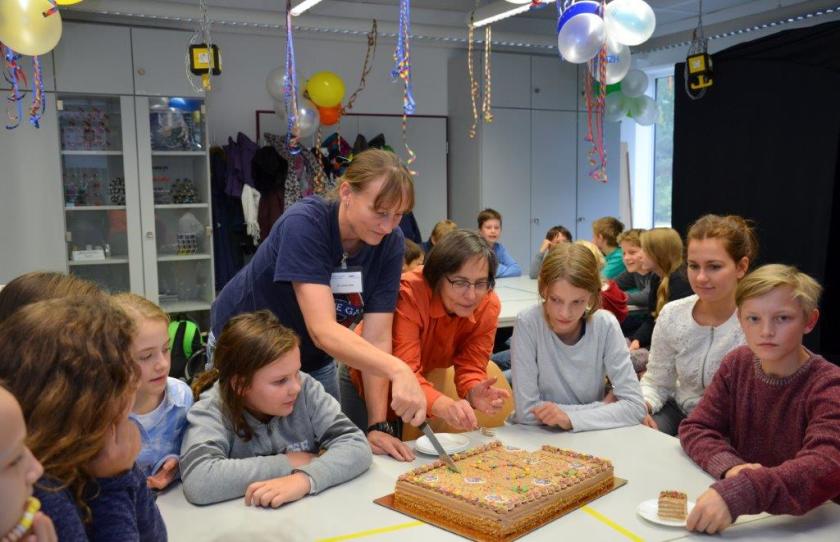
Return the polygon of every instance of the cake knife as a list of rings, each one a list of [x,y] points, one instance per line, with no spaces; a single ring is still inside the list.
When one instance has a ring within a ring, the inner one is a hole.
[[[450,456],[445,450],[440,443],[434,432],[427,422],[425,422],[419,426],[438,454],[440,459],[445,463],[450,470],[460,474],[460,470]]]

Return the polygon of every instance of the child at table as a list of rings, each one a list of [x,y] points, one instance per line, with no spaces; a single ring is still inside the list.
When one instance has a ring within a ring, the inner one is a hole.
[[[626,293],[620,289],[614,280],[602,278],[602,283],[600,295],[601,308],[605,309],[612,313],[621,325],[628,313],[627,301],[628,297]],[[599,273],[603,273],[603,269],[605,264],[605,258],[597,246],[590,242],[585,240],[581,240],[574,242],[587,248],[592,252],[596,259]]]
[[[512,373],[515,404],[514,422],[532,425],[545,425],[573,431],[595,430],[634,425],[643,419],[645,411],[641,390],[630,359],[630,355],[616,318],[608,311],[600,310],[601,277],[594,254],[584,245],[563,243],[551,249],[542,266],[538,281],[538,288],[542,302],[518,314],[512,340]],[[614,391],[605,396],[605,380],[608,376]]]
[[[186,428],[186,414],[193,402],[191,390],[185,382],[168,376],[171,364],[168,328],[169,320],[168,314],[151,301],[132,293],[120,293],[113,298],[134,321],[136,329],[131,348],[131,353],[140,371],[140,382],[130,417],[140,428],[142,447],[136,463],[146,476],[149,486],[155,489],[163,489],[178,477],[178,457],[184,432]]]
[[[193,504],[209,504],[245,496],[245,505],[275,508],[349,480],[364,472],[371,464],[371,452],[366,437],[341,411],[338,403],[317,380],[300,371],[300,353],[296,334],[284,327],[268,310],[236,316],[227,323],[219,337],[214,355],[214,368],[198,377],[193,387],[198,400],[187,416],[189,424],[182,446],[181,467],[184,495]]]
[[[26,427],[21,407],[10,392],[0,385],[0,417],[3,421],[0,425],[0,540],[7,542],[22,540],[29,542],[52,542],[58,539],[50,517],[39,511],[40,501],[32,496],[35,482],[43,475],[43,468],[26,445]]]
[[[605,264],[601,274],[606,279],[613,279],[622,273],[626,271],[622,256],[622,250],[618,245],[617,237],[624,231],[624,224],[614,217],[606,216],[595,220],[592,224],[593,237],[592,241],[604,255],[605,259]]]
[[[498,241],[501,234],[502,226],[502,217],[499,212],[488,207],[480,212],[477,219],[480,235],[495,253],[498,264],[496,272],[496,278],[517,277],[522,274],[520,266],[507,251]]]
[[[690,530],[711,533],[723,531],[740,515],[761,513],[801,515],[831,499],[840,504],[840,368],[802,346],[802,338],[814,328],[820,315],[817,308],[821,287],[814,279],[790,266],[774,264],[763,266],[747,276],[738,285],[736,296],[740,322],[748,342],[727,355],[697,407],[680,426],[679,435],[682,446],[691,459],[718,480],[699,497],[686,523]]]
[[[543,261],[549,250],[556,245],[562,242],[572,242],[572,234],[568,229],[561,225],[557,225],[549,228],[537,252],[534,256],[531,263],[528,276],[532,279],[537,279]]]
[[[86,296],[41,301],[19,309],[0,326],[0,376],[20,403],[29,432],[26,443],[43,466],[44,473],[35,485],[34,495],[42,502],[42,511],[52,519],[59,540],[78,541],[97,540],[166,541],[166,529],[144,475],[134,463],[141,446],[138,428],[128,417],[139,381],[139,371],[130,353],[134,326],[132,320],[107,296]]]
[[[405,239],[405,244],[404,261],[402,269],[402,273],[407,273],[424,264],[425,254],[420,246],[409,239]]]

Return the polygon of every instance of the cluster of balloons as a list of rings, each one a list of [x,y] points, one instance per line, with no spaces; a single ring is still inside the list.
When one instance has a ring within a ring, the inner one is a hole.
[[[17,53],[32,56],[36,56],[45,54],[52,50],[58,43],[62,34],[62,22],[60,13],[56,11],[45,17],[44,12],[49,12],[53,7],[52,3],[47,0],[1,0],[0,5],[0,41]],[[80,0],[58,0],[56,4],[65,5],[76,3]]]
[[[644,94],[649,84],[648,77],[643,71],[634,69],[629,71],[620,84],[612,84],[607,87],[607,94],[605,102],[605,119],[614,122],[622,120],[626,116],[631,116],[639,125],[648,126],[653,124],[659,119],[659,110],[655,100]]]
[[[301,137],[309,137],[315,133],[319,125],[330,126],[336,124],[340,119],[343,109],[341,104],[345,91],[344,83],[338,75],[332,72],[325,71],[313,74],[307,81],[305,87],[307,100],[298,95],[297,104],[298,108],[297,119]],[[269,94],[274,100],[275,112],[284,124],[287,120],[284,91],[285,73],[283,68],[278,67],[269,73],[266,80],[266,87]]]
[[[580,0],[568,7],[562,14],[557,23],[558,49],[564,59],[572,63],[585,63],[595,58],[605,45],[607,52],[606,68],[607,84],[617,83],[626,75],[630,67],[630,46],[638,45],[649,39],[655,28],[655,15],[651,7],[643,0],[613,0],[607,4],[602,18],[600,12],[602,2],[593,0]],[[593,71],[596,75],[600,68],[597,61],[593,63]]]

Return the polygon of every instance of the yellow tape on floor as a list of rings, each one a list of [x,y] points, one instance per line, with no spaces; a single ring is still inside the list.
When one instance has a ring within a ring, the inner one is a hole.
[[[412,521],[381,528],[368,530],[350,534],[327,538],[320,539],[316,542],[337,542],[381,534],[388,533],[408,528],[424,525],[424,523],[419,521]]]
[[[644,542],[644,539],[632,532],[611,520],[599,512],[587,506],[583,506],[580,510],[581,510],[629,539],[635,542]]]

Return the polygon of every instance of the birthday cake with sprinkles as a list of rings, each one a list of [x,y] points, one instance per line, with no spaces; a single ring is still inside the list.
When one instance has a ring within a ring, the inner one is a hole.
[[[440,461],[414,469],[398,477],[393,506],[414,516],[468,535],[479,540],[501,540],[515,537],[548,522],[612,489],[615,480],[611,461],[546,445],[534,453],[495,442],[452,456],[461,473],[452,472]]]

